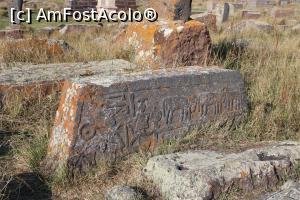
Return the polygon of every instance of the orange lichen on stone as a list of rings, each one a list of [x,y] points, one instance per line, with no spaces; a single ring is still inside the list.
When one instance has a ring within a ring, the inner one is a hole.
[[[248,172],[242,171],[240,173],[241,178],[245,178],[249,176]]]
[[[62,93],[60,102],[59,107],[57,111],[53,129],[51,134],[50,139],[48,150],[48,156],[52,158],[50,159],[67,160],[71,152],[71,146],[73,142],[76,133],[74,131],[78,128],[78,124],[75,119],[78,114],[78,102],[80,98],[80,90],[81,86],[74,84],[69,81],[65,81],[64,85],[62,89]]]
[[[195,20],[191,20],[185,23],[185,25],[186,28],[194,27],[201,28],[205,28],[205,24],[201,22]]]
[[[131,38],[135,33],[137,38],[138,37],[143,42],[143,46],[147,46],[152,45],[155,32],[158,30],[159,26],[157,24],[147,23],[149,24],[141,23],[136,23],[131,25],[130,25],[126,31],[126,35],[130,40],[130,36]]]
[[[125,46],[130,46],[134,48],[135,52],[135,63],[155,69],[162,67],[171,67],[193,65],[203,65],[208,60],[211,44],[209,33],[205,24],[194,20],[192,20],[185,23],[182,21],[161,21],[154,23],[135,23],[128,26],[125,31],[120,37],[122,41],[125,41]]]

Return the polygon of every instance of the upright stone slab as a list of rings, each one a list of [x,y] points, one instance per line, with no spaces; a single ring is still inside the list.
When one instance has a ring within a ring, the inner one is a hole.
[[[20,24],[20,20],[18,19],[16,14],[17,12],[22,10],[23,4],[23,0],[10,0],[9,3],[9,5],[8,12],[9,16],[11,25],[14,29],[13,25],[16,24]],[[12,20],[11,18],[12,17],[11,14],[12,16],[11,9],[14,8],[15,10],[15,12]],[[14,23],[11,23],[12,21],[13,19],[14,21]]]
[[[73,79],[66,82],[63,88],[61,100],[50,141],[48,155],[49,167],[53,169],[68,168],[69,172],[84,171],[89,167],[100,163],[104,159],[113,159],[121,155],[127,154],[143,148],[150,149],[160,142],[172,138],[180,137],[192,128],[217,122],[223,123],[227,122],[231,124],[240,120],[246,109],[246,101],[243,81],[239,73],[235,71],[217,68],[203,68],[196,66],[166,70],[148,71],[136,73],[107,72],[100,75],[90,77]]]
[[[229,18],[230,7],[228,3],[219,3],[219,5],[218,3],[214,12],[216,15],[217,19],[217,23],[220,24],[227,21]]]
[[[116,11],[117,9],[115,2],[115,0],[98,0],[97,9],[100,14],[100,10],[103,9],[104,9],[109,12]]]

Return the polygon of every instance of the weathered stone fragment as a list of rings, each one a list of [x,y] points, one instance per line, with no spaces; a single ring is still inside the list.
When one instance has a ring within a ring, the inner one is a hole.
[[[210,199],[217,199],[221,192],[226,192],[231,185],[245,191],[250,191],[255,188],[270,188],[275,186],[281,180],[294,172],[293,167],[299,166],[300,158],[300,144],[296,142],[280,142],[266,147],[251,149],[241,153],[235,153],[229,154],[219,153],[212,151],[195,151],[158,156],[151,158],[143,172],[158,185],[163,196],[169,200],[182,200],[195,199],[199,200]]]
[[[0,83],[0,94],[1,100],[7,96],[16,92],[19,94],[21,93],[28,94],[25,96],[30,96],[30,94],[33,94],[35,90],[39,89],[41,91],[41,95],[47,95],[53,92],[60,92],[63,81],[67,79],[78,77],[84,77],[98,74],[102,74],[103,72],[108,70],[112,73],[116,70],[120,71],[127,70],[131,70],[136,67],[134,65],[122,60],[112,60],[108,61],[97,62],[79,63],[71,63],[49,64],[41,64],[37,65],[29,64],[18,64],[14,67],[1,66]]]
[[[216,15],[217,19],[217,24],[221,25],[224,21],[225,23],[229,18],[230,7],[228,3],[219,3],[218,5],[217,3],[216,9],[212,12]]]
[[[217,31],[217,26],[216,15],[209,13],[202,13],[200,14],[195,14],[191,16],[191,18],[198,21],[203,23],[207,26],[210,31],[215,32]]]
[[[65,6],[66,8],[70,8],[74,11],[78,11],[82,12],[87,11],[91,11],[92,9],[96,9],[97,1],[98,0],[65,0]]]
[[[147,6],[153,8],[158,14],[158,19],[177,20],[182,20],[186,21],[189,20],[191,13],[191,8],[192,0],[155,0],[157,1],[149,0],[145,1],[147,5]]]
[[[119,38],[129,48],[133,47],[135,51],[135,62],[142,65],[154,68],[162,67],[173,67],[195,65],[202,65],[206,63],[209,58],[209,56],[211,45],[211,39],[207,27],[203,23],[193,20],[184,23],[183,21],[162,21],[154,23],[135,23],[129,24]]]
[[[229,16],[237,16],[238,12],[238,11],[243,9],[243,4],[241,3],[228,3],[229,5]]]
[[[41,28],[38,32],[40,36],[50,37],[51,35],[59,31],[59,27],[55,26],[57,27],[50,26],[49,27],[45,27]]]
[[[142,194],[136,191],[132,188],[128,186],[116,186],[114,187],[106,193],[105,200],[143,200],[145,199]]]
[[[242,13],[242,18],[247,19],[257,19],[261,17],[261,12],[257,11],[247,10],[243,10]]]
[[[7,38],[16,39],[20,39],[24,37],[24,33],[27,32],[21,29],[8,29],[6,30],[0,30],[0,39],[9,39]]]
[[[156,144],[164,140],[181,136],[194,127],[217,122],[231,125],[240,121],[246,109],[246,100],[244,92],[244,84],[240,75],[235,71],[216,68],[203,68],[198,67],[191,67],[133,73],[106,72],[101,75],[83,78],[74,79],[65,83],[50,142],[48,153],[49,167],[57,169],[68,166],[69,172],[82,171],[89,167],[97,164],[104,159],[111,159],[143,148],[150,149],[156,146]]]
[[[271,194],[266,195],[263,197],[259,198],[259,200],[296,200],[300,199],[300,183],[294,182],[296,181],[288,180],[280,189],[280,190]]]
[[[256,10],[258,8],[266,8],[270,9],[274,7],[276,4],[276,0],[246,0],[246,5],[247,9]]]
[[[276,7],[272,9],[271,13],[272,17],[276,18],[280,18],[291,17],[295,16],[297,11],[295,10],[297,9],[291,8],[282,8]]]
[[[228,28],[228,32],[238,32],[255,31],[269,32],[273,30],[274,30],[274,26],[269,24],[269,23],[262,21],[250,19],[251,20],[243,20],[235,24]]]

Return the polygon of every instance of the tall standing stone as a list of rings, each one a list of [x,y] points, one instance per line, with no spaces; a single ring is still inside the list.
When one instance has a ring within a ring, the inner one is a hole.
[[[9,14],[10,22],[11,24],[13,19],[16,22],[13,24],[20,24],[20,20],[18,19],[17,18],[16,12],[21,11],[23,6],[23,0],[10,0],[9,5],[9,12],[8,10]],[[13,8],[15,9],[15,13],[13,17],[15,18],[11,19],[11,14],[12,16],[11,9]]]
[[[103,9],[109,12],[114,11],[118,10],[117,9],[115,2],[115,0],[98,0],[97,9],[100,14],[100,10]]]
[[[230,7],[228,3],[219,3],[221,4],[217,4],[215,11],[215,13],[217,17],[217,24],[220,24],[226,22],[229,18]]]
[[[247,107],[243,80],[239,73],[235,71],[217,68],[204,68],[197,66],[175,69],[138,72],[117,72],[111,73],[110,70],[100,75],[73,79],[66,82],[63,88],[60,105],[57,111],[55,123],[49,145],[48,155],[49,167],[55,169],[67,167],[69,172],[84,171],[89,167],[99,164],[103,159],[114,159],[122,155],[142,149],[150,149],[165,140],[182,136],[191,129],[202,125],[215,123],[230,124],[238,123],[242,118]]]

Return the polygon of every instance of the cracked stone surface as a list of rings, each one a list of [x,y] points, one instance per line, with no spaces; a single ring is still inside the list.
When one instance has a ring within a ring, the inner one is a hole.
[[[212,151],[194,151],[157,156],[150,159],[147,164],[144,170],[145,175],[154,181],[154,182],[160,189],[163,196],[167,199],[177,200],[196,199],[213,199],[218,197],[220,193],[225,191],[233,184],[244,191],[250,191],[256,188],[268,188],[273,187],[285,176],[293,172],[293,167],[299,166],[300,162],[300,143],[294,142],[281,142],[268,145],[265,147],[252,149],[239,153],[225,154]]]
[[[62,90],[62,95],[51,137],[48,152],[50,168],[66,167],[71,171],[84,171],[88,168],[95,165],[104,159],[114,159],[120,156],[145,148],[152,149],[161,141],[181,136],[191,129],[205,124],[216,123],[226,124],[230,126],[240,121],[243,117],[247,108],[243,79],[238,72],[215,67],[207,68],[193,66],[184,68],[166,69],[151,71],[104,74],[77,78],[66,81]]]
[[[117,60],[96,61],[92,62],[80,63],[67,63],[45,64],[36,64],[38,65],[30,64],[24,64],[20,63],[13,67],[6,68],[4,64],[0,65],[1,69],[0,78],[0,85],[23,85],[33,83],[49,81],[58,81],[78,77],[83,77],[95,75],[100,74],[111,74],[117,72],[121,73],[124,71],[133,70],[137,67],[135,65],[124,60],[115,59]]]
[[[295,181],[289,180],[280,188],[280,190],[275,192],[271,194],[265,195],[265,196],[258,199],[259,200],[299,200],[300,198],[300,183]]]
[[[132,188],[128,186],[116,186],[114,187],[108,191],[107,192],[105,196],[105,200],[145,200],[145,199],[142,194],[138,192]]]

